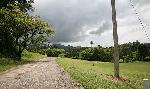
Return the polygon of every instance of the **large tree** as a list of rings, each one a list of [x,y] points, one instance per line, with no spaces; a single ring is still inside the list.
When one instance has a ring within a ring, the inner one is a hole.
[[[119,77],[119,57],[118,44],[118,40],[117,27],[116,13],[115,4],[115,0],[111,0],[112,12],[112,16],[113,28],[113,32],[114,46],[114,75],[117,80]]]
[[[0,9],[0,45],[4,46],[1,48],[3,52],[7,51],[11,53],[10,54],[17,56],[20,60],[21,56],[21,54],[25,48],[29,45],[33,43],[36,43],[48,41],[48,37],[53,33],[52,29],[47,22],[43,21],[38,17],[34,17],[24,12],[22,12],[18,6],[10,5],[6,7],[8,8],[4,8]]]

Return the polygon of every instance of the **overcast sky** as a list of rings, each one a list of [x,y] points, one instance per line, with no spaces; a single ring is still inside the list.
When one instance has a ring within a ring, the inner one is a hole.
[[[94,45],[111,46],[113,45],[112,27],[111,14],[111,0],[35,0],[34,6],[35,8],[34,14],[38,15],[42,18],[55,26],[55,34],[54,36],[50,38],[51,42],[56,43],[62,43],[66,45],[70,45],[77,46],[79,45],[84,46],[90,46],[90,40],[94,41]],[[150,42],[146,37],[145,33],[142,29],[134,10],[130,5],[130,4],[129,0],[116,0],[117,18],[118,23],[118,27],[119,43],[125,43],[134,41],[138,40],[141,42]],[[150,37],[150,0],[133,0],[135,7],[138,12],[140,17],[146,28],[145,29]]]

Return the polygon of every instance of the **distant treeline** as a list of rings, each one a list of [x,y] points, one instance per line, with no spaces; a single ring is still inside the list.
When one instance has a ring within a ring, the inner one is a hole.
[[[99,47],[80,47],[64,46],[58,46],[52,45],[54,46],[46,46],[42,48],[39,46],[33,48],[31,47],[28,48],[29,51],[42,53],[43,54],[47,54],[47,56],[58,57],[66,57],[75,59],[79,59],[91,61],[98,61],[109,62],[113,62],[113,47],[103,47],[99,45],[97,46]],[[119,45],[120,61],[121,62],[125,62],[142,61],[150,61],[150,43],[141,43],[138,41],[130,43],[132,42],[124,44]]]

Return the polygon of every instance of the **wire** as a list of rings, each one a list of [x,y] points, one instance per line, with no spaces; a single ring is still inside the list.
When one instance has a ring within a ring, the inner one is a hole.
[[[142,21],[138,12],[135,7],[135,5],[134,5],[132,0],[129,0],[130,4],[129,2],[130,5],[133,9],[138,19],[141,26],[142,26],[142,30],[144,31],[146,36],[149,41],[150,41],[150,38],[146,30],[147,25],[144,26],[143,21]]]

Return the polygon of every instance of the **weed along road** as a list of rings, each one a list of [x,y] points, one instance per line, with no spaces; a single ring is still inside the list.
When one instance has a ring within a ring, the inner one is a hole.
[[[4,72],[0,74],[0,89],[83,89],[83,87],[78,83],[73,80],[67,73],[63,71],[63,69],[56,64],[55,59],[56,58],[45,58],[41,60],[40,61],[27,64],[18,66],[17,68],[7,71]]]

